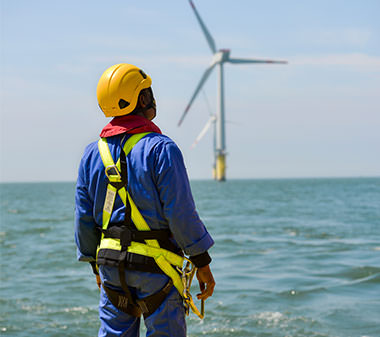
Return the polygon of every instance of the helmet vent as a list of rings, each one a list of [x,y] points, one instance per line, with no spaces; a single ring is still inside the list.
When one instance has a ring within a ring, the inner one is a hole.
[[[143,78],[146,79],[147,77],[147,76],[144,71],[140,69],[139,71]]]
[[[131,104],[123,99],[120,99],[118,103],[120,109],[123,109],[129,106]]]

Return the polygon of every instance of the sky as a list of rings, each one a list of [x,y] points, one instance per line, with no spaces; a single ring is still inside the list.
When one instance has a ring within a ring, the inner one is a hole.
[[[187,0],[147,1],[91,0],[39,1],[1,0],[1,99],[0,182],[75,181],[80,159],[87,144],[97,140],[101,129],[111,120],[104,117],[96,102],[96,85],[103,71],[115,63],[133,63],[151,75],[158,108],[155,123],[178,144],[184,156],[190,179],[210,179],[213,160],[213,137],[210,131],[193,150],[191,145],[217,106],[217,73],[211,75],[180,128],[177,123],[204,71],[211,62],[212,54]],[[195,5],[214,39],[218,49],[229,48],[232,57],[288,60],[288,65],[225,65],[226,142],[227,146],[227,178],[280,178],[380,176],[380,19],[380,0],[263,1],[247,0],[230,1],[220,0],[194,0]]]

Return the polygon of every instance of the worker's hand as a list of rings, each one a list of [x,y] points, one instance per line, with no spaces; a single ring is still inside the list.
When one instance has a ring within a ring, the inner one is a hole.
[[[99,275],[96,275],[96,282],[99,289],[100,291],[101,287],[101,280]]]
[[[209,265],[197,269],[196,275],[199,283],[201,293],[197,294],[197,298],[200,300],[205,300],[209,297],[212,296],[214,289],[215,285],[215,281],[213,277],[213,275],[210,269]]]

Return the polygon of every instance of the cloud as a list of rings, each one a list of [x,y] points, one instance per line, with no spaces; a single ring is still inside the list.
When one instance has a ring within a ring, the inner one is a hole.
[[[120,62],[126,62],[142,66],[145,65],[154,65],[157,67],[167,65],[178,66],[187,68],[195,66],[203,66],[205,69],[211,62],[211,57],[207,56],[193,55],[195,56],[169,55],[164,54],[160,55],[146,55],[142,56],[136,55],[131,55],[127,56],[122,54],[113,54],[115,55],[94,56],[85,60],[78,61],[78,63],[73,62],[58,63],[55,67],[56,70],[60,72],[73,74],[86,73],[98,68],[99,64],[107,64],[111,65]]]
[[[300,65],[323,66],[340,66],[345,67],[360,68],[361,70],[376,71],[380,71],[380,57],[359,53],[351,53],[349,54],[330,54],[311,56],[298,56],[291,59],[290,63],[294,65]]]
[[[320,45],[345,46],[361,48],[366,46],[370,40],[372,35],[371,31],[365,29],[355,28],[345,28],[343,29],[338,29],[322,31],[316,34],[312,39],[313,43]]]
[[[336,50],[342,48],[348,48],[352,50],[361,50],[369,45],[375,37],[376,35],[373,31],[358,27],[334,28],[330,28],[308,29],[300,30],[294,33],[292,37],[289,37],[289,42],[293,41],[298,45],[309,46],[321,48],[327,48]]]

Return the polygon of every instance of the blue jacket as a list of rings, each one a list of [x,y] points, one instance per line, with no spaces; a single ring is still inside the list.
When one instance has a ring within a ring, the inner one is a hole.
[[[200,219],[195,207],[182,155],[178,147],[169,137],[156,133],[151,133],[141,139],[127,156],[128,168],[128,189],[132,198],[151,229],[165,229],[169,228],[177,245],[189,256],[195,256],[205,252],[214,244],[213,240]],[[97,247],[100,241],[100,231],[96,228],[102,226],[102,213],[108,182],[96,142],[87,145],[80,164],[76,189],[75,230],[75,239],[77,246],[77,256],[80,261],[95,261]],[[121,147],[130,135],[124,134],[106,138],[115,163],[119,157]],[[120,222],[124,220],[124,206],[121,200],[117,195],[111,219],[111,222]]]

